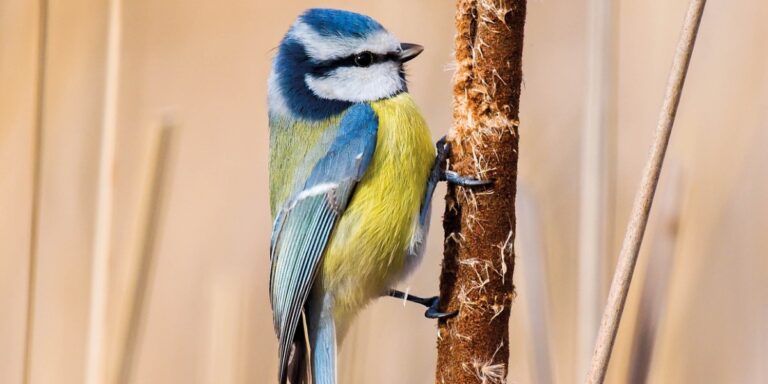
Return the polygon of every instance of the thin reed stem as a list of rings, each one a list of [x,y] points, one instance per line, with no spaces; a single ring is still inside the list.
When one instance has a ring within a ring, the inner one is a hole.
[[[145,188],[140,205],[140,216],[137,236],[132,249],[132,258],[135,262],[130,279],[125,308],[126,318],[119,323],[118,344],[118,353],[116,357],[116,367],[114,379],[109,383],[126,384],[131,382],[135,357],[138,348],[141,328],[145,318],[154,266],[155,250],[159,232],[160,216],[163,210],[163,189],[168,173],[172,134],[173,130],[170,126],[165,125],[154,135],[151,147],[151,158],[144,173],[145,177],[143,184]]]
[[[48,31],[48,0],[39,0],[38,33],[38,43],[37,82],[33,145],[32,174],[32,194],[30,216],[29,256],[27,286],[26,326],[25,331],[22,382],[26,384],[31,383],[31,363],[34,329],[38,256],[39,220],[40,210],[43,151],[45,86],[46,82],[46,58]]]
[[[120,0],[110,0],[109,5],[109,14],[107,32],[106,73],[104,83],[104,98],[102,114],[97,195],[95,214],[95,230],[92,249],[93,253],[91,272],[89,318],[85,365],[85,384],[99,384],[105,381],[105,348],[107,313],[107,302],[109,282],[109,260],[111,249],[111,235],[113,215],[115,142],[116,138],[117,103],[119,82],[120,48],[121,33]]]
[[[616,24],[618,4],[612,0],[590,0],[588,25],[585,117],[581,139],[579,248],[578,331],[578,378],[584,377],[588,369],[592,350],[599,326],[602,299],[607,280],[606,265],[611,226],[608,213],[612,200],[612,165],[615,161],[610,150],[613,146],[616,103],[616,44],[617,28]]]
[[[691,0],[685,19],[683,29],[676,50],[654,139],[639,189],[634,201],[632,211],[604,312],[590,370],[586,380],[588,384],[603,383],[633,274],[660,174],[680,99],[706,0]]]

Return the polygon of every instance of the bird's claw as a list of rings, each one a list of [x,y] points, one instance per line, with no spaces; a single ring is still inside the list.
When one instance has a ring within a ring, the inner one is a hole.
[[[467,187],[478,187],[489,186],[493,184],[493,181],[489,180],[482,180],[476,179],[471,177],[463,176],[454,171],[444,170],[443,173],[443,180],[460,186]]]
[[[389,296],[400,299],[404,299],[427,307],[425,313],[425,317],[432,319],[445,319],[455,317],[458,313],[458,311],[454,311],[445,313],[439,310],[440,303],[438,295],[430,298],[424,298],[417,296],[411,295],[395,289],[390,289],[387,293]]]
[[[445,169],[441,167],[439,179],[441,181],[446,181],[453,184],[465,187],[483,187],[493,185],[493,180],[483,180],[477,179],[467,176],[460,175],[459,173]],[[445,136],[443,136],[436,142],[438,164],[444,164],[450,152],[451,147]]]
[[[458,315],[458,311],[444,312],[439,311],[440,304],[439,297],[435,296],[428,299],[430,303],[429,304],[427,309],[425,312],[425,317],[432,319],[445,319],[452,318]]]

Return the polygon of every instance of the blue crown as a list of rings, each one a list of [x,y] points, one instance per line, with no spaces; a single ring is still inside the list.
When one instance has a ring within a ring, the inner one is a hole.
[[[370,17],[360,14],[348,11],[332,9],[313,8],[308,10],[300,16],[300,19],[318,33],[324,36],[358,37],[364,37],[374,32],[380,31],[384,30],[383,26]]]

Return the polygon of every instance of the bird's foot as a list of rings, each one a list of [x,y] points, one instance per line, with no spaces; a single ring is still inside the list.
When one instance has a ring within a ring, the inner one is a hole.
[[[436,144],[437,152],[437,163],[439,165],[439,181],[446,181],[450,183],[465,187],[481,187],[493,185],[493,181],[476,179],[468,176],[464,176],[454,171],[447,170],[442,166],[445,162],[450,152],[450,143],[448,143],[444,135]]]
[[[443,319],[455,317],[458,313],[458,311],[444,312],[439,311],[440,303],[438,296],[428,298],[424,298],[408,294],[398,290],[391,289],[387,292],[389,296],[400,299],[404,299],[427,307],[425,313],[425,317],[432,319]]]

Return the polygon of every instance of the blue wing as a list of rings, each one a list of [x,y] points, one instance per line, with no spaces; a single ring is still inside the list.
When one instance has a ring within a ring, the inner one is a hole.
[[[344,211],[352,195],[354,188],[365,172],[375,150],[378,122],[375,112],[366,104],[356,104],[349,108],[340,122],[338,133],[328,152],[314,167],[302,189],[295,192],[280,209],[273,226],[271,250],[270,298],[272,305],[274,326],[279,338],[279,366],[280,384],[287,379],[288,362],[300,319],[326,246],[336,223]]]

